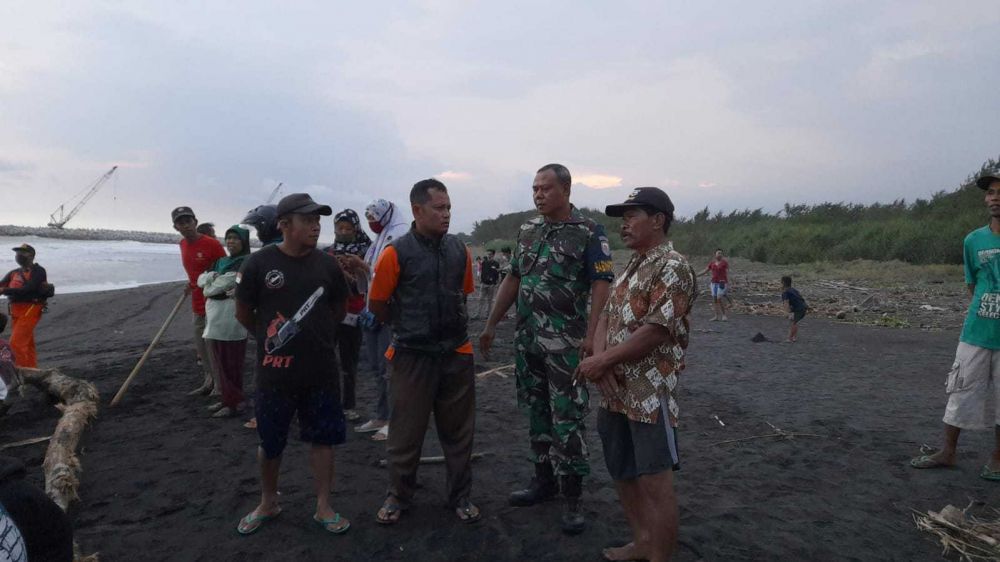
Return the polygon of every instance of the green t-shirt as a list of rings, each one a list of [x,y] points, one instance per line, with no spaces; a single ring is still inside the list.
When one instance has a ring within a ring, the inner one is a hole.
[[[970,233],[964,240],[964,266],[966,283],[975,285],[974,295],[964,325],[960,340],[965,343],[989,349],[1000,349],[1000,235],[994,234],[988,225]]]

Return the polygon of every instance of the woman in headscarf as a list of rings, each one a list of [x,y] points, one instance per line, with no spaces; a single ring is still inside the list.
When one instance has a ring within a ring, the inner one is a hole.
[[[368,285],[367,272],[362,261],[372,242],[362,228],[358,214],[353,209],[346,209],[334,215],[335,243],[324,250],[328,253],[335,256],[348,276],[350,295],[347,301],[346,314],[335,335],[340,363],[339,373],[343,376],[341,399],[347,421],[357,421],[361,416],[356,411],[356,375],[362,340],[362,329],[358,324],[359,314],[364,310]]]
[[[209,270],[199,276],[197,286],[202,287],[206,300],[206,326],[204,337],[208,342],[218,370],[221,389],[221,402],[209,406],[209,410],[214,412],[213,417],[228,417],[236,415],[243,405],[244,400],[243,383],[243,370],[248,332],[236,319],[234,295],[237,275],[243,263],[250,253],[249,231],[235,224],[225,232],[225,244],[230,255],[218,259]]]
[[[389,379],[384,355],[391,342],[392,334],[389,326],[378,323],[366,309],[362,316],[362,323],[364,334],[364,352],[368,363],[376,376],[378,397],[374,417],[363,424],[355,427],[356,432],[376,432],[372,439],[378,441],[384,441],[388,438],[389,400]],[[385,247],[392,241],[406,234],[410,227],[409,216],[403,209],[384,199],[377,199],[366,207],[365,214],[370,228],[377,236],[367,251],[364,260],[370,271],[374,271],[374,266]]]

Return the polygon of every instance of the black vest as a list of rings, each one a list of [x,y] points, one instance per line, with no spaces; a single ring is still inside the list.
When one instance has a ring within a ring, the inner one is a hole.
[[[463,288],[467,264],[467,248],[455,235],[445,235],[439,242],[425,237],[411,229],[407,234],[391,242],[396,251],[399,265],[399,278],[390,303],[391,323],[394,335],[394,345],[398,348],[426,353],[445,354],[453,352],[468,341],[466,299]]]

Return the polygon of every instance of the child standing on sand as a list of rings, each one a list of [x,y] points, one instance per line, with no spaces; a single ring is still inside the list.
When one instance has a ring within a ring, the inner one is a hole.
[[[793,344],[797,339],[798,324],[806,314],[807,306],[803,298],[796,289],[792,287],[792,280],[790,276],[784,276],[781,278],[782,288],[782,300],[785,304],[790,322],[790,326],[787,341]]]

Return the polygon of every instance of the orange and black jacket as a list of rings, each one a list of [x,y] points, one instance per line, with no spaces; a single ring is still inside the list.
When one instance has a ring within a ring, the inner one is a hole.
[[[42,285],[47,282],[47,274],[45,269],[37,264],[33,264],[27,273],[19,268],[8,272],[0,282],[0,288],[4,289],[3,293],[12,303],[27,302],[40,302],[44,300],[41,296]]]

